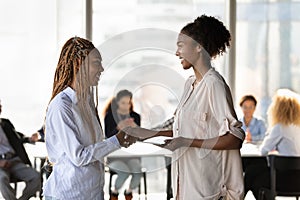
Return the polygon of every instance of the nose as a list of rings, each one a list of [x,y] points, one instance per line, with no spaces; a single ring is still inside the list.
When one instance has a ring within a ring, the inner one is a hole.
[[[99,69],[100,72],[103,72],[104,70],[103,65],[102,67],[102,63],[101,62]]]
[[[176,56],[180,56],[179,50],[177,49],[175,53]]]

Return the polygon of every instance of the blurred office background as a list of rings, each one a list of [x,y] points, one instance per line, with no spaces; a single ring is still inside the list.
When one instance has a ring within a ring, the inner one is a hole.
[[[17,130],[29,135],[39,129],[43,123],[46,109],[51,94],[53,78],[61,47],[67,39],[76,35],[90,38],[103,54],[103,59],[105,71],[101,78],[99,85],[99,112],[103,108],[108,98],[115,94],[118,89],[128,88],[134,91],[135,110],[142,115],[142,126],[150,128],[172,116],[183,88],[184,81],[193,71],[183,71],[179,59],[175,56],[176,44],[176,35],[184,25],[202,14],[216,16],[228,26],[232,23],[236,24],[234,38],[236,50],[215,60],[214,65],[227,80],[233,91],[237,114],[241,114],[237,101],[245,94],[252,94],[256,96],[259,102],[256,114],[266,118],[266,110],[276,89],[284,87],[300,93],[300,0],[140,0],[40,0],[0,0],[0,97],[3,107],[2,117],[7,117],[13,122]],[[134,45],[125,40],[126,36],[135,37],[135,32],[139,38],[131,38],[133,42],[146,40],[148,44],[167,43],[167,49],[161,49],[153,47],[130,50],[112,60],[105,56],[104,48],[107,43],[114,45],[111,51],[117,51],[127,45]],[[164,192],[158,184],[165,180],[164,175],[155,175],[156,186],[152,184],[153,189],[159,192]],[[151,34],[151,29],[166,34],[162,41],[155,34]],[[156,81],[150,82],[153,77]],[[158,159],[156,163],[163,162]]]

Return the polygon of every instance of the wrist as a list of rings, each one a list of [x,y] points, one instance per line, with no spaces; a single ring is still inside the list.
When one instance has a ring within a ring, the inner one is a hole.
[[[203,140],[201,139],[191,139],[190,144],[189,146],[192,147],[203,148],[203,145],[202,147],[203,143]]]
[[[185,147],[191,147],[193,142],[193,140],[191,139],[186,138],[182,138],[182,146]]]
[[[124,142],[124,135],[119,133],[119,134],[116,135],[116,139],[117,138],[120,145],[122,145]]]

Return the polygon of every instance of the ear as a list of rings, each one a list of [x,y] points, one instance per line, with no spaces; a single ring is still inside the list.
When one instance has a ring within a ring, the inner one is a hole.
[[[196,47],[197,52],[200,53],[202,49],[202,46],[198,44]]]

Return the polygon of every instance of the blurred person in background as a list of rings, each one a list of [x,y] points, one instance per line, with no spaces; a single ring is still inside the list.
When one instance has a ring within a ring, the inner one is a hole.
[[[113,136],[123,129],[127,127],[133,127],[140,126],[141,122],[141,119],[139,114],[133,111],[132,93],[127,90],[120,90],[117,94],[108,104],[104,111],[105,115],[105,134],[108,139]],[[112,190],[110,200],[118,200],[119,191],[127,179],[130,175],[132,176],[129,187],[124,191],[125,199],[130,200],[133,198],[132,191],[139,186],[141,177],[141,161],[139,157],[135,158],[108,158],[108,165],[110,169],[117,173],[117,178],[115,182],[114,188]]]
[[[274,153],[285,156],[300,156],[300,96],[290,90],[286,89],[279,89],[274,96],[271,104],[268,110],[268,123],[271,128],[269,132],[265,138],[261,146],[261,154],[266,155],[270,153]],[[255,165],[251,165],[245,173],[245,192],[251,190],[256,199],[258,199],[259,191],[260,188],[270,188],[270,170],[266,162]],[[286,176],[281,176],[278,173],[279,179],[288,181],[290,179]],[[280,187],[285,187],[285,185],[281,185],[279,181],[277,185],[280,189]]]
[[[11,200],[16,199],[15,192],[10,183],[11,178],[18,180],[25,181],[26,185],[22,195],[19,199],[23,200],[27,200],[31,197],[35,195],[37,191],[39,191],[41,187],[40,176],[36,170],[31,167],[31,163],[24,147],[22,143],[31,143],[37,141],[37,136],[38,135],[34,134],[30,137],[26,137],[21,133],[16,131],[12,123],[8,119],[0,118],[0,190],[4,199]],[[1,99],[0,102],[0,115],[2,111]]]
[[[240,120],[243,124],[242,129],[245,131],[246,135],[245,141],[249,143],[255,143],[259,142],[263,140],[265,136],[266,128],[264,121],[261,119],[253,116],[256,108],[257,102],[257,101],[253,95],[246,95],[241,98],[241,99],[239,104],[243,112],[243,116]]]

